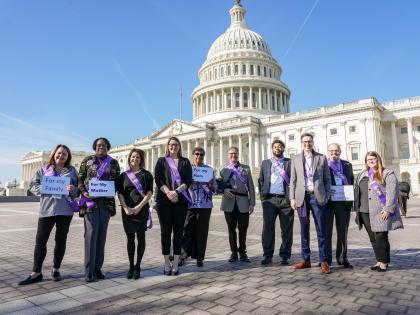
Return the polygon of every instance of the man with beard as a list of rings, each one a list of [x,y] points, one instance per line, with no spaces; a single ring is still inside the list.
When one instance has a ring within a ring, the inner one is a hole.
[[[290,261],[293,238],[293,232],[294,212],[291,207],[289,197],[290,173],[290,159],[284,157],[285,144],[280,140],[275,140],[272,144],[272,151],[273,157],[262,162],[260,173],[258,181],[263,210],[263,219],[262,242],[264,259],[261,262],[262,266],[271,264],[274,251],[275,239],[275,226],[276,218],[279,217],[282,241],[279,252],[282,265],[288,265]]]

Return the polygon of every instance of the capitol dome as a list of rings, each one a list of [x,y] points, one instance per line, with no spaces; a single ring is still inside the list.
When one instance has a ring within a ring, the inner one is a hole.
[[[231,117],[233,113],[236,116],[263,118],[269,116],[290,112],[289,103],[290,91],[286,84],[279,80],[283,70],[272,56],[269,46],[262,36],[250,29],[247,25],[245,19],[246,10],[239,0],[235,0],[234,5],[230,10],[231,23],[227,30],[214,41],[209,50],[206,60],[198,72],[200,83],[194,90],[192,94],[193,110],[193,123],[199,123],[219,121]]]

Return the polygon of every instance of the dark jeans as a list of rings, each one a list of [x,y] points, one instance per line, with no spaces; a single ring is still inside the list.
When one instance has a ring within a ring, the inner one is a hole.
[[[280,257],[284,259],[290,259],[293,239],[294,212],[291,207],[290,204],[285,197],[272,197],[263,201],[262,200],[263,214],[262,247],[263,245],[264,256],[271,258],[273,257],[275,242],[275,226],[276,218],[279,217],[281,233],[281,238],[282,240],[279,252]]]
[[[349,222],[350,222],[351,205],[347,202],[335,201],[337,202],[329,202],[327,209],[327,217],[328,239],[328,263],[332,264],[332,238],[334,222],[334,216],[335,218],[335,222],[337,238],[336,251],[336,258],[337,262],[348,262],[347,251],[347,243]]]
[[[370,239],[375,255],[377,262],[388,263],[390,262],[390,244],[388,238],[388,231],[382,232],[372,232],[371,227],[369,213],[360,213],[361,222],[365,227]]]
[[[85,243],[85,275],[93,274],[95,270],[101,270],[104,260],[104,253],[108,226],[110,218],[110,213],[106,206],[105,201],[101,200],[97,200],[98,208],[95,208],[92,212],[84,214],[84,223],[85,231],[84,235]]]
[[[34,262],[32,272],[41,272],[43,263],[47,253],[47,243],[51,232],[55,224],[56,227],[53,267],[59,270],[65,253],[67,236],[72,218],[72,216],[62,216],[61,215],[48,217],[40,218],[39,217],[36,238],[36,242],[34,252]]]
[[[400,193],[399,196],[399,205],[401,213],[401,215],[406,216],[407,210],[407,202],[408,196],[405,194]]]
[[[130,269],[133,269],[135,267],[139,268],[145,251],[145,244],[146,246],[145,237],[145,231],[141,231],[137,233],[126,233],[127,239],[127,249]],[[135,248],[136,248],[135,244],[135,240],[137,234],[137,258],[135,266],[134,264]]]
[[[205,257],[209,226],[209,224],[212,208],[204,208],[200,209],[194,208],[192,209],[188,209],[185,223],[184,227],[183,240],[183,248],[186,257],[190,257],[199,261],[203,261]]]
[[[317,204],[314,195],[305,195],[305,202],[307,206],[308,214],[308,222],[304,222],[300,219],[301,231],[301,251],[302,259],[309,261],[311,256],[310,245],[310,222],[309,224],[310,213],[308,212],[312,212],[313,217],[317,234],[319,254],[319,258],[321,262],[328,262],[328,253],[327,238],[328,230],[326,225],[327,223],[327,211],[326,206],[321,206]]]
[[[244,213],[240,213],[238,208],[236,202],[234,208],[232,212],[224,212],[226,221],[228,226],[229,238],[230,247],[232,253],[238,253],[242,255],[246,254],[246,241],[247,231],[249,223],[249,212]],[[237,237],[236,228],[238,228],[239,240],[239,248],[237,242]]]
[[[187,204],[183,202],[173,203],[169,201],[159,201],[157,205],[157,211],[159,219],[161,231],[161,239],[162,255],[170,255],[171,247],[171,238],[173,232],[173,255],[180,255],[181,253],[183,235],[183,231],[187,210]]]

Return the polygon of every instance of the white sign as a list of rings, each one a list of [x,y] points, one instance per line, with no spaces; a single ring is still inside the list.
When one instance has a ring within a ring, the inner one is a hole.
[[[331,189],[333,193],[331,199],[331,201],[354,201],[354,189],[352,185],[344,185],[342,186],[331,186]]]
[[[213,178],[213,168],[209,167],[200,167],[192,166],[193,176],[193,181],[198,182],[202,182],[206,183],[210,182]]]
[[[67,186],[70,185],[70,179],[69,177],[49,176],[44,176],[42,177],[41,186],[41,192],[42,194],[63,195],[68,195]]]
[[[115,195],[115,188],[114,181],[94,180],[90,180],[89,183],[89,196],[96,197],[114,197]]]

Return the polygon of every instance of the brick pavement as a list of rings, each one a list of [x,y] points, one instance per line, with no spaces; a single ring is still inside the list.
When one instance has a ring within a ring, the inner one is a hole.
[[[262,212],[259,204],[251,218],[248,241],[248,252],[251,258],[251,264],[230,264],[225,261],[229,255],[226,223],[221,212],[215,209],[212,215],[207,255],[204,268],[197,268],[193,261],[181,269],[182,274],[177,277],[162,276],[162,259],[160,255],[160,243],[159,226],[147,232],[147,246],[142,265],[142,278],[136,281],[125,279],[127,264],[125,237],[119,215],[112,219],[109,229],[104,269],[108,280],[85,284],[82,273],[83,253],[83,220],[74,216],[68,239],[67,251],[62,267],[63,281],[56,283],[51,281],[49,273],[52,267],[53,234],[48,246],[48,253],[44,266],[44,282],[19,288],[17,282],[28,275],[31,269],[37,218],[37,203],[0,204],[0,314],[46,314],[50,313],[99,314],[131,314],[135,313],[156,314],[291,314],[420,314],[420,202],[420,198],[412,198],[409,202],[409,217],[404,221],[406,229],[390,233],[392,265],[389,271],[383,274],[370,271],[369,267],[375,260],[365,231],[359,231],[352,220],[349,236],[349,257],[355,267],[352,271],[333,266],[331,275],[322,275],[317,267],[298,271],[279,265],[279,258],[275,257],[273,266],[261,267],[261,240]],[[300,249],[299,222],[296,218],[292,260],[298,261]],[[312,226],[312,245],[314,266],[317,261],[317,250],[315,232]]]

